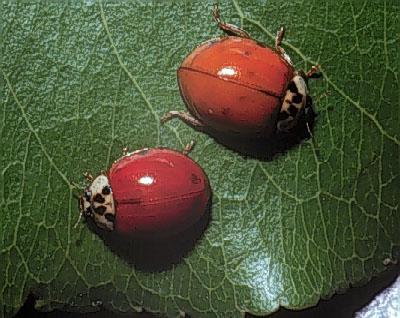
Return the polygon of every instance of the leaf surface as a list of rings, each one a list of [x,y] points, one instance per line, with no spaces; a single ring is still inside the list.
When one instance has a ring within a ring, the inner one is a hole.
[[[298,309],[313,305],[321,298],[367,280],[384,269],[387,261],[398,258],[400,221],[399,208],[400,173],[399,40],[399,5],[394,1],[272,1],[264,2],[245,0],[221,3],[222,16],[229,22],[241,24],[258,40],[273,46],[275,32],[282,23],[287,29],[284,46],[298,69],[320,64],[324,80],[311,82],[312,96],[330,95],[317,99],[318,120],[314,132],[314,142],[309,140],[268,162],[246,159],[177,121],[160,126],[159,119],[167,110],[184,110],[176,82],[176,70],[185,56],[202,42],[220,34],[210,16],[212,3],[162,2],[3,2],[1,12],[0,141],[0,305],[2,316],[11,317],[32,291],[39,299],[38,306],[45,310],[62,307],[80,311],[96,310],[100,304],[116,311],[135,311],[143,308],[173,317],[185,311],[193,317],[239,317],[245,312],[267,314],[282,306]],[[193,250],[171,269],[155,273],[139,270],[116,255],[82,224],[73,229],[78,217],[75,183],[82,183],[82,172],[98,173],[121,155],[121,149],[126,146],[132,149],[159,146],[180,149],[193,138],[198,143],[191,155],[207,172],[214,192],[211,224]]]

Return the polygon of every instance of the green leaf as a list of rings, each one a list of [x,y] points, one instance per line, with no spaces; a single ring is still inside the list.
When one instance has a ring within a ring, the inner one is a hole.
[[[351,285],[364,282],[385,269],[388,260],[396,260],[400,243],[399,191],[400,187],[399,36],[399,6],[397,1],[266,1],[221,2],[222,15],[227,21],[243,25],[257,40],[273,45],[275,32],[282,23],[287,29],[284,46],[298,68],[309,69],[311,65],[320,64],[325,79],[311,82],[312,96],[330,95],[317,99],[318,120],[314,132],[314,142],[309,140],[268,162],[246,159],[177,121],[160,126],[159,119],[165,111],[184,108],[176,83],[176,70],[185,56],[201,42],[221,34],[210,16],[212,2],[78,2],[3,2],[1,10],[0,143],[0,305],[2,316],[9,317],[19,308],[31,291],[40,299],[38,306],[45,310],[64,307],[71,310],[96,311],[99,303],[116,311],[136,311],[143,308],[173,317],[185,311],[194,317],[239,317],[244,312],[263,314],[273,312],[280,306],[299,309],[309,306]],[[75,230],[78,214],[74,183],[83,183],[82,172],[98,173],[121,155],[121,149],[126,146],[133,150],[149,146],[166,146],[181,150],[192,138],[198,143],[191,156],[207,171],[214,193],[211,222],[202,238],[182,261],[171,269],[156,273],[139,270],[116,255],[82,223]]]

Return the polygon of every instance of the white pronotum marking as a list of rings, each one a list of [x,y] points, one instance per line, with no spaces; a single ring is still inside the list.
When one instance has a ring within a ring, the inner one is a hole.
[[[279,130],[286,131],[291,129],[295,125],[297,120],[297,116],[300,114],[300,110],[304,108],[306,101],[306,97],[308,94],[307,84],[301,75],[295,75],[292,80],[292,81],[296,86],[299,94],[303,95],[300,103],[296,103],[292,100],[297,94],[292,92],[288,89],[287,89],[281,108],[280,112],[285,112],[289,114],[289,118],[279,121],[277,124]],[[289,110],[291,104],[298,109],[297,115],[294,117]]]
[[[113,222],[106,218],[106,215],[113,215],[115,218],[115,209],[114,204],[113,195],[111,190],[109,194],[103,194],[102,192],[104,187],[108,187],[111,189],[110,185],[109,181],[106,175],[101,174],[93,180],[92,184],[86,189],[90,194],[90,202],[83,196],[83,206],[85,210],[90,207],[93,210],[92,217],[98,227],[109,230],[114,230],[114,222]],[[105,211],[101,214],[96,212],[96,208],[100,208],[105,206]],[[95,201],[96,196],[101,196],[105,201],[101,203]]]

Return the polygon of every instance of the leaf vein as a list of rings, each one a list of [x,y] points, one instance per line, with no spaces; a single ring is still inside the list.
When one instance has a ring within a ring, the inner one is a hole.
[[[138,83],[136,79],[128,69],[124,62],[123,62],[121,57],[117,49],[109,29],[103,8],[101,0],[98,1],[101,16],[101,20],[111,45],[113,51],[117,59],[119,64],[130,80],[144,101],[150,112],[153,116],[155,120],[157,128],[157,144],[160,144],[160,122],[158,114],[154,110],[153,106]]]
[[[20,102],[10,82],[8,77],[4,72],[2,69],[1,71],[9,89],[17,105],[21,112],[23,118],[30,131],[32,132],[35,138],[39,144],[41,150],[49,162],[50,164],[56,171],[61,178],[68,186],[70,190],[74,188],[75,188],[70,182],[67,178],[66,176],[58,167],[54,162],[52,158],[45,147],[39,135],[32,125],[28,118],[24,108]]]

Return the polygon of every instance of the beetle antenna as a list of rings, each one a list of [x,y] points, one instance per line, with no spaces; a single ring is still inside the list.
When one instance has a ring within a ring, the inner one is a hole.
[[[308,120],[306,123],[306,127],[309,134],[312,139],[314,139],[314,136],[312,132],[311,131],[310,126]]]
[[[82,213],[83,215],[82,211],[80,214],[79,212],[79,217],[77,221],[73,227],[73,229],[76,229],[82,218]]]
[[[317,66],[312,66],[310,70],[306,73],[306,77],[309,78],[318,78],[322,77],[322,74],[320,73],[318,73],[318,71],[320,67],[319,63]]]
[[[87,181],[92,182],[94,178],[93,177],[90,173],[86,172],[84,172],[83,175]]]

